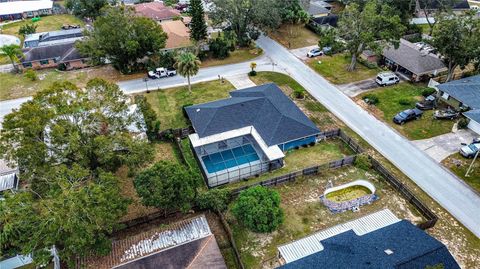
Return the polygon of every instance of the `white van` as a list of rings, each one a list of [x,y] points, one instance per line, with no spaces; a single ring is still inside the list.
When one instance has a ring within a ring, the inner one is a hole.
[[[400,82],[400,79],[392,72],[383,72],[378,74],[375,80],[378,85],[382,86],[386,86],[396,84]]]

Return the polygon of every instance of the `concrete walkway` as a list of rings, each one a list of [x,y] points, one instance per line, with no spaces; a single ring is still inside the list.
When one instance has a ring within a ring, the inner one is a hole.
[[[239,74],[235,75],[230,75],[225,77],[236,89],[240,89],[252,87],[256,86],[256,84],[252,81],[250,79],[248,75],[246,74]]]
[[[440,162],[452,154],[457,153],[462,146],[461,143],[465,143],[467,144],[471,143],[473,139],[479,136],[479,135],[468,129],[464,129],[445,134],[428,139],[412,141],[415,146],[422,150],[426,153],[437,162]]]

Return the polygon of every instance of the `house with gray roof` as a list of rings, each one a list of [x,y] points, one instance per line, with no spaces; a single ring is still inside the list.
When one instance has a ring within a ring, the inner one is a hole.
[[[383,50],[382,54],[385,65],[393,71],[410,80],[416,82],[436,76],[447,71],[448,69],[440,58],[432,51],[430,46],[422,43],[412,43],[404,39],[400,39],[400,43],[398,49],[391,45]]]
[[[468,127],[476,133],[480,134],[480,74],[475,76],[473,76],[436,85],[435,87],[438,91],[438,95],[441,100],[456,110],[467,111],[462,114],[470,120]]]
[[[312,0],[308,5],[307,11],[310,16],[315,18],[329,15],[331,11],[332,7],[333,6],[325,1],[316,0]]]
[[[209,186],[213,187],[264,173],[282,167],[286,151],[315,143],[320,131],[315,125],[274,83],[262,85],[230,92],[230,98],[187,107],[185,109],[195,131],[189,138],[204,176]]]
[[[396,269],[424,269],[430,267],[440,266],[446,269],[460,269],[460,267],[448,250],[442,243],[429,235],[408,221],[398,219],[388,208],[357,219],[332,227],[288,244],[283,245],[279,247],[279,258],[282,265],[278,268],[285,269],[337,268],[355,268],[362,269],[373,268]]]

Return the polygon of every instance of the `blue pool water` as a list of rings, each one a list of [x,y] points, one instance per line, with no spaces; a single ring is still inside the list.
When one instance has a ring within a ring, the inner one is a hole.
[[[202,157],[203,162],[209,173],[213,173],[233,167],[258,160],[259,158],[252,145],[246,145],[242,146],[208,155]]]

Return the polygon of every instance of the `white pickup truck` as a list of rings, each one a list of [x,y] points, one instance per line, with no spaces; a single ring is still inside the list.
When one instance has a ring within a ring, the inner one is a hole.
[[[155,71],[149,71],[148,73],[148,77],[151,79],[155,79],[159,78],[175,76],[177,73],[175,69],[171,68],[166,68],[160,67],[162,68],[156,68]]]

